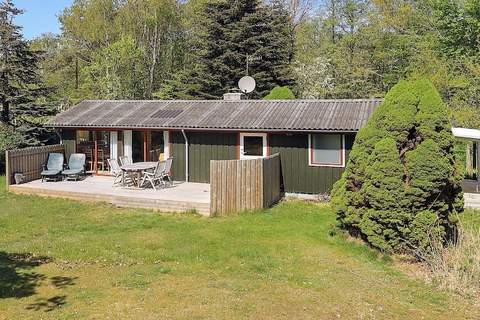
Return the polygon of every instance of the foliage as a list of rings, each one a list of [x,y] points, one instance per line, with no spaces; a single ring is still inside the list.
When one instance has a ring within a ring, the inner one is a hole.
[[[276,85],[280,86],[293,84],[290,65],[293,57],[293,27],[288,13],[280,1],[275,1],[270,5],[264,5],[258,0],[240,0],[233,3],[226,1],[210,1],[205,4],[201,13],[201,23],[198,27],[198,49],[194,57],[194,62],[191,68],[184,71],[165,87],[158,95],[179,97],[190,96],[195,98],[212,99],[219,98],[231,89],[236,88],[238,79],[246,73],[247,59],[249,66],[249,74],[257,80],[257,88],[252,97],[263,97]]]
[[[13,23],[15,17],[23,12],[16,8],[11,0],[0,2],[0,88],[1,122],[5,125],[11,125],[15,114],[15,107],[34,101],[38,96],[46,94],[46,89],[42,84],[38,66],[41,58],[40,53],[31,49],[28,42],[24,40],[21,32],[21,28]]]
[[[334,206],[341,226],[362,237],[373,246],[384,251],[410,252],[418,248],[424,249],[429,246],[428,237],[434,237],[445,243],[455,232],[455,213],[463,211],[463,199],[460,183],[463,178],[462,171],[458,168],[454,153],[455,142],[451,130],[449,110],[430,81],[424,80],[400,81],[387,95],[383,104],[377,109],[368,123],[358,134],[345,172],[335,185],[332,193]]]
[[[288,100],[295,99],[295,95],[294,94],[287,86],[281,87],[277,86],[271,90],[269,94],[264,97],[265,100]]]
[[[93,58],[92,64],[85,69],[87,81],[84,85],[89,87],[89,91],[96,92],[105,99],[140,99],[143,97],[141,93],[143,88],[147,86],[147,78],[143,68],[144,56],[142,49],[138,47],[132,38],[127,37],[116,42],[100,50]]]
[[[22,135],[12,127],[4,124],[0,124],[0,173],[5,173],[5,151],[21,147],[25,145],[25,142]]]
[[[295,79],[298,85],[295,91],[302,98],[363,98],[375,96],[383,97],[398,81],[403,79],[427,77],[433,82],[446,102],[454,111],[455,125],[480,128],[480,115],[477,102],[480,98],[480,73],[478,35],[478,14],[480,10],[480,4],[477,0],[455,1],[430,0],[408,1],[364,0],[329,0],[316,14],[302,22],[296,29]]]
[[[24,39],[20,27],[14,24],[15,18],[23,12],[16,8],[11,0],[0,2],[0,103],[1,107],[0,148],[0,171],[4,170],[5,163],[4,154],[5,150],[22,146],[37,145],[56,141],[57,137],[52,130],[45,129],[42,125],[50,116],[56,114],[57,108],[48,99],[51,89],[44,84],[39,66],[43,57],[43,53],[31,46],[29,42]]]

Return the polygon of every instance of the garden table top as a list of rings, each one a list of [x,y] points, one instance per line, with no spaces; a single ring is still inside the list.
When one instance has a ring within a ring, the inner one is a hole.
[[[121,169],[125,171],[143,171],[151,169],[153,169],[157,166],[157,162],[137,162],[135,163],[121,166]]]

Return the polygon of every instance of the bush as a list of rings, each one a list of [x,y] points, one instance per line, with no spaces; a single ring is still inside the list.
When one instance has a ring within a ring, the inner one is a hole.
[[[273,88],[268,95],[264,97],[264,100],[290,100],[295,99],[295,95],[294,94],[289,88],[285,86],[283,87],[278,86],[274,88]]]
[[[24,141],[23,136],[11,127],[6,125],[0,124],[0,172],[2,175],[5,171],[5,151],[8,150],[17,148],[22,146]]]
[[[429,248],[431,236],[446,244],[456,232],[456,224],[455,213],[463,211],[463,197],[461,189],[462,172],[456,161],[454,149],[455,143],[451,130],[449,110],[432,84],[428,80],[401,81],[390,90],[381,106],[376,110],[365,127],[359,131],[345,171],[341,178],[335,185],[332,192],[332,202],[337,214],[340,226],[361,237],[373,246],[383,251],[392,252],[415,252]]]

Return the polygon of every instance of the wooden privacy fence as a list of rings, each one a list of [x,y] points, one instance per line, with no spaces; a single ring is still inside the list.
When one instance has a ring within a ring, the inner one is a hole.
[[[214,160],[210,161],[210,189],[211,194],[210,209],[211,215],[226,215],[247,210],[253,210],[269,207],[280,199],[281,195],[281,176],[280,157],[278,153],[269,157],[249,160]]]
[[[46,163],[49,153],[55,152],[60,153],[65,153],[65,149],[63,145],[58,144],[48,146],[32,147],[21,149],[10,150],[6,151],[6,179],[7,189],[12,183],[14,173],[20,173],[24,174],[26,182],[42,178],[41,177],[42,165]]]

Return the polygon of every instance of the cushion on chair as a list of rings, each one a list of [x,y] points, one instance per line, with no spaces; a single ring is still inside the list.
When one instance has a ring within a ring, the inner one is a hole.
[[[54,176],[59,175],[61,171],[59,170],[43,170],[41,173],[42,176]]]
[[[83,171],[83,169],[66,169],[68,170],[63,170],[62,173],[64,175],[77,175],[82,173]]]
[[[50,153],[48,157],[47,166],[48,171],[52,170],[56,170],[60,171],[63,169],[64,159],[64,155],[61,153]]]
[[[78,170],[83,171],[85,167],[86,160],[86,156],[85,154],[77,153],[75,154],[71,154],[70,156],[68,165],[69,169],[74,170]]]

